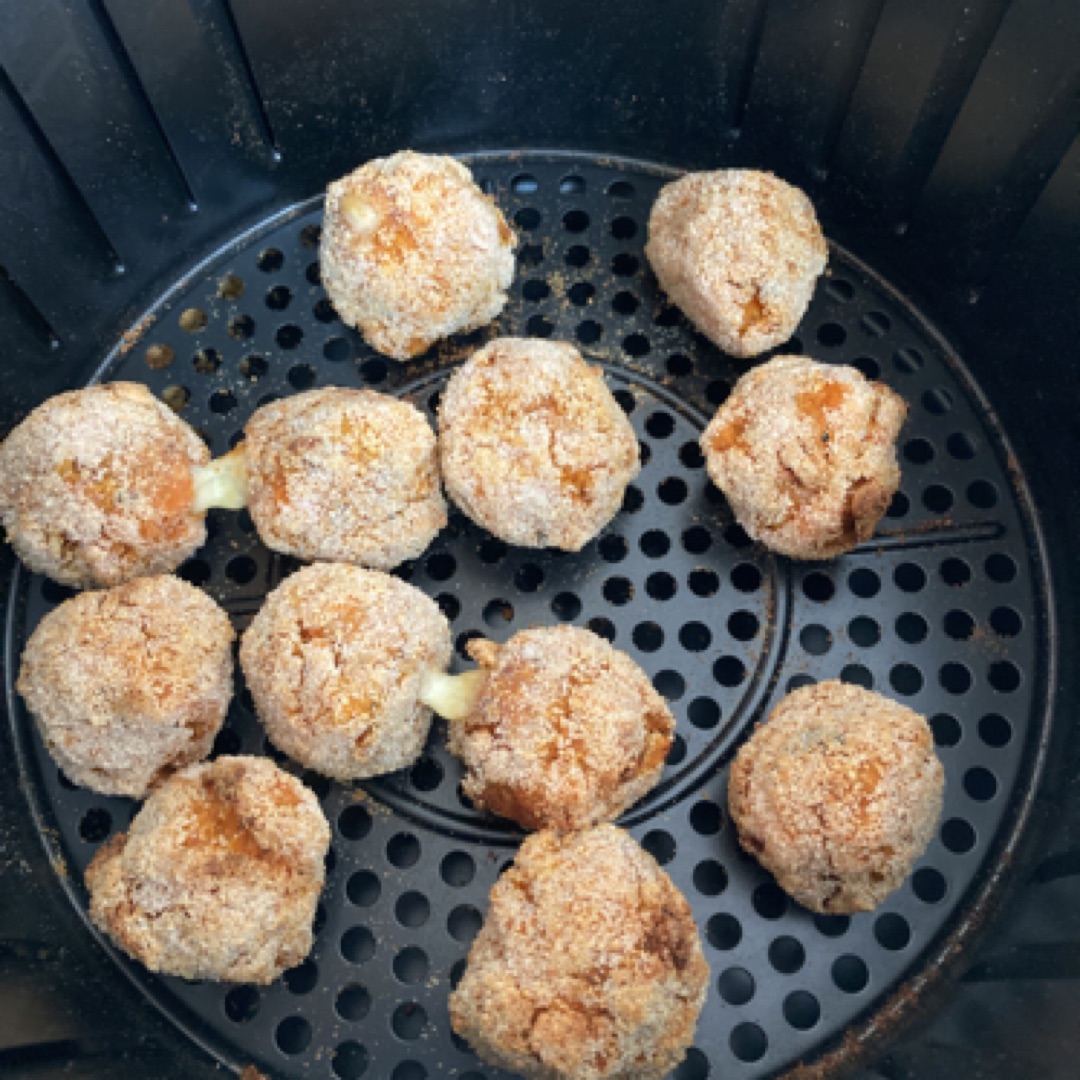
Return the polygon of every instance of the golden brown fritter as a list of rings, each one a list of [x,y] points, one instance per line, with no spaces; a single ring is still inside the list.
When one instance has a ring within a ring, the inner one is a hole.
[[[271,593],[243,636],[239,658],[260,719],[277,747],[307,767],[340,780],[371,777],[410,765],[421,752],[429,730],[432,712],[419,701],[420,684],[425,672],[445,670],[451,651],[449,626],[435,602],[417,589],[390,575],[342,564],[314,564],[291,575]]]
[[[605,383],[601,369],[587,365],[575,349],[566,343],[505,337],[488,343],[450,377],[439,408],[439,445],[444,480],[449,497],[474,521],[509,543],[529,547],[551,546],[571,551],[581,550],[618,512],[628,483],[639,473],[639,448],[632,426]]]
[[[628,834],[611,825],[602,825],[566,836],[544,831],[526,838],[513,865],[493,887],[485,923],[471,948],[464,977],[450,998],[450,1022],[486,1062],[536,1080],[658,1080],[681,1062],[689,1045],[707,992],[709,973],[689,904],[658,865]]]
[[[781,702],[737,754],[730,772],[729,803],[741,845],[774,874],[779,884],[800,903],[819,913],[846,913],[872,910],[901,885],[934,835],[943,804],[944,772],[935,752],[932,734],[924,718],[898,703],[861,688],[833,681],[795,690]]]
[[[232,643],[235,636],[226,612],[200,590],[172,576],[136,579],[106,591],[81,594],[61,604],[43,618],[24,649],[17,688],[37,722],[46,746],[70,780],[99,792],[141,798],[163,777],[208,755],[225,717],[232,694]]]
[[[330,829],[313,793],[266,758],[224,757],[213,763],[191,766],[171,778],[152,794],[133,821],[128,833],[116,836],[99,850],[86,872],[91,918],[119,947],[153,971],[188,978],[267,984],[304,959],[312,948],[312,922],[324,878],[324,860],[330,843]]]
[[[440,338],[486,325],[502,311],[514,270],[514,234],[491,198],[482,193],[467,168],[452,158],[406,152],[371,161],[328,187],[320,256],[322,283],[342,320],[360,329],[369,344],[386,355],[401,361],[420,354]]]
[[[435,436],[421,413],[409,403],[368,390],[326,388],[291,396],[258,409],[244,428],[249,510],[261,538],[270,548],[310,560],[346,561],[386,571],[422,553],[448,519],[440,486]]]
[[[900,483],[895,443],[908,411],[905,402],[884,384],[868,382],[854,367],[824,365],[805,357],[781,355],[743,375],[704,433],[701,442],[710,478],[724,492],[737,519],[749,535],[781,554],[804,559],[830,559],[871,537]]]
[[[663,290],[699,330],[734,357],[752,357],[784,342],[791,336],[809,305],[816,281],[826,266],[827,246],[811,204],[804,193],[767,172],[746,169],[690,173],[663,188],[651,212],[645,252]]]
[[[566,625],[521,631],[501,647],[487,640],[473,640],[467,648],[488,674],[475,708],[464,720],[452,723],[449,746],[466,764],[463,791],[479,805],[531,829],[574,830],[616,817],[657,785],[672,741],[675,722],[665,702],[631,658],[588,630]]]
[[[10,433],[0,448],[0,517],[16,554],[33,570],[69,585],[83,588],[112,586],[134,577],[171,571],[205,541],[204,514],[194,510],[192,468],[208,463],[209,451],[197,434],[140,384],[117,382],[59,394],[37,408]]]

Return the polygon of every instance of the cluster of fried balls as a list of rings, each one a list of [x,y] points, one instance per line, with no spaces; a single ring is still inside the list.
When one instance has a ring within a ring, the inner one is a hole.
[[[256,409],[238,449],[213,463],[201,438],[141,385],[116,382],[59,395],[36,409],[0,444],[0,516],[12,546],[29,568],[84,590],[43,617],[24,650],[17,688],[66,777],[95,791],[147,800],[128,829],[99,850],[86,874],[94,922],[150,970],[191,978],[268,983],[308,954],[331,832],[312,792],[266,758],[207,758],[232,698],[234,630],[226,613],[201,590],[169,574],[204,542],[207,509],[245,507],[266,546],[311,562],[275,587],[240,639],[239,661],[259,717],[274,745],[302,766],[345,782],[408,767],[427,743],[433,708],[449,720],[449,748],[465,762],[464,792],[480,807],[533,831],[491,893],[489,912],[449,1006],[453,1027],[489,1062],[534,1078],[662,1077],[684,1057],[705,998],[709,974],[689,904],[657,863],[612,821],[657,785],[674,736],[674,716],[639,666],[600,637],[571,625],[525,630],[501,645],[480,638],[467,646],[478,669],[449,677],[450,626],[433,600],[387,571],[423,552],[448,520],[444,490],[471,520],[512,545],[580,551],[612,519],[640,465],[637,438],[602,374],[567,343],[496,337],[453,372],[441,400],[437,436],[412,404],[374,391],[327,387]],[[819,913],[869,910],[897,888],[928,844],[940,812],[944,777],[923,717],[860,688],[827,683],[792,692],[740,750],[731,768],[729,804],[741,841],[797,900]],[[744,374],[701,438],[709,472],[749,535],[773,550],[798,559],[832,558],[871,536],[900,481],[894,445],[907,410],[899,396],[850,368],[782,355]],[[386,356],[406,360],[448,335],[485,325],[500,314],[513,273],[514,232],[464,167],[452,159],[405,152],[369,163],[328,188],[321,255],[322,280],[338,313]],[[753,357],[788,340],[805,311],[828,252],[811,205],[803,193],[765,172],[692,173],[664,187],[652,211],[646,252],[662,288],[706,336],[736,358]]]

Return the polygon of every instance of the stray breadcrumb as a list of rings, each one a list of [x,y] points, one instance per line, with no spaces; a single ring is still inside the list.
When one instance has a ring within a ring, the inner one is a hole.
[[[741,377],[703,434],[701,444],[710,478],[725,494],[736,517],[748,534],[775,551],[798,559],[828,559],[843,553],[871,537],[899,485],[900,475],[895,443],[908,411],[905,401],[883,384],[870,382],[855,368],[822,364],[805,357],[780,355]]]
[[[12,547],[29,568],[68,585],[83,588],[112,586],[134,577],[171,571],[205,541],[204,515],[194,510],[192,469],[209,462],[209,451],[197,434],[140,384],[117,382],[59,394],[42,404],[11,432],[0,447],[0,517]]]
[[[605,383],[601,369],[585,364],[577,350],[565,343],[505,337],[488,343],[450,377],[439,407],[439,438],[442,469],[448,494],[474,521],[509,543],[529,547],[551,546],[577,552],[617,514],[628,484],[639,473],[639,446],[630,422]]]
[[[791,336],[808,307],[816,281],[826,266],[827,246],[810,201],[803,192],[767,172],[748,170],[725,170],[689,174],[663,188],[651,212],[645,252],[662,289],[702,332],[733,357],[752,357],[784,342]]]
[[[119,947],[153,971],[192,979],[267,984],[308,956],[313,941],[312,927],[331,833],[313,792],[265,758],[224,757],[213,763],[191,766],[171,778],[152,794],[133,821],[127,834],[117,835],[98,851],[86,872],[91,918]]]
[[[531,829],[575,830],[615,818],[657,785],[672,741],[675,724],[672,714],[643,671],[626,655],[592,632],[571,625],[521,631],[501,646],[481,638],[470,642],[467,650],[482,666],[487,676],[475,708],[464,720],[451,724],[449,748],[464,760],[468,770],[461,787],[475,803]]]
[[[933,837],[943,804],[944,771],[934,749],[932,732],[923,717],[900,704],[859,687],[832,681],[796,690],[785,698],[736,756],[730,772],[729,803],[741,845],[774,874],[780,886],[806,907],[820,913],[847,913],[872,910],[901,885]]]
[[[451,656],[450,625],[432,599],[396,577],[343,564],[317,564],[297,571],[270,593],[241,640],[240,661],[259,716],[275,746],[309,768],[339,780],[366,778],[408,766],[420,754],[430,729],[431,710],[418,700],[424,673],[447,668]]]
[[[565,836],[546,831],[527,837],[513,864],[492,888],[487,918],[472,946],[463,979],[450,998],[451,1026],[489,1063],[537,1080],[660,1080],[684,1058],[706,996],[709,973],[689,904],[658,865],[628,834],[609,824]]]
[[[47,747],[69,780],[105,794],[141,798],[163,777],[206,756],[224,720],[232,694],[232,643],[235,636],[227,614],[210,598],[190,584],[170,576],[137,579],[107,591],[80,594],[44,616],[24,649],[17,688],[38,724]]]
[[[309,560],[343,561],[386,570],[421,554],[448,520],[440,486],[435,435],[419,410],[407,402],[368,390],[326,388],[295,395],[259,408],[245,427],[248,507],[260,536],[270,548]]]
[[[466,167],[449,157],[403,152],[371,161],[328,187],[321,246],[321,279],[342,321],[359,328],[368,342],[385,355],[401,360],[419,355],[438,339],[487,324],[502,311],[514,270],[514,235],[492,198],[483,194]]]

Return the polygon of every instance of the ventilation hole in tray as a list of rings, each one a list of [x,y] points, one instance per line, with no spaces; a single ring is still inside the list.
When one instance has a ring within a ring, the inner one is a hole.
[[[444,883],[452,887],[458,888],[466,886],[471,883],[475,875],[476,867],[475,860],[465,851],[455,851],[447,854],[440,863],[440,875]]]
[[[410,1060],[406,1060],[398,1064],[391,1075],[391,1080],[426,1080],[428,1073],[425,1067],[418,1062]]]
[[[721,717],[721,708],[712,698],[700,697],[691,702],[687,710],[688,718],[695,727],[704,730],[709,730],[717,726]]]
[[[660,649],[664,641],[664,634],[659,625],[654,622],[649,622],[636,625],[631,636],[635,646],[642,652],[651,653]]]
[[[827,347],[836,347],[841,345],[847,340],[847,332],[843,326],[837,323],[823,323],[818,329],[816,337],[820,344]]]
[[[968,612],[960,610],[950,610],[943,619],[943,627],[947,635],[954,640],[963,641],[970,639],[975,629],[975,622],[973,618]]]
[[[807,991],[799,990],[788,995],[784,1000],[782,1008],[784,1018],[791,1027],[799,1031],[806,1031],[814,1027],[819,1021],[821,1014],[819,1002],[815,996]]]
[[[978,726],[979,737],[989,747],[999,749],[1008,745],[1012,738],[1012,726],[1007,719],[997,714],[987,714],[980,719]]]
[[[918,899],[927,904],[935,904],[940,902],[945,896],[947,892],[947,884],[943,875],[934,868],[923,868],[916,871],[912,877],[912,889]]]
[[[642,846],[656,861],[661,866],[668,865],[675,857],[677,848],[675,839],[671,834],[663,830],[653,830],[645,834],[641,841]]]
[[[359,907],[370,907],[377,903],[381,895],[382,888],[379,877],[371,871],[363,870],[355,872],[349,879],[346,888],[346,895],[350,903]]]
[[[626,558],[629,550],[628,544],[622,536],[614,534],[609,534],[601,537],[598,543],[598,552],[604,560],[610,563],[617,563]]]
[[[750,1063],[760,1060],[767,1051],[768,1043],[767,1036],[761,1027],[754,1023],[744,1022],[737,1025],[732,1029],[729,1039],[729,1043],[733,1054],[739,1061]]]
[[[112,829],[112,818],[109,812],[103,808],[92,808],[83,814],[79,827],[79,833],[82,839],[88,843],[98,844],[107,839]]]
[[[261,1002],[259,991],[255,987],[244,985],[231,988],[224,997],[224,1010],[227,1018],[235,1023],[245,1023],[253,1019],[257,1015]]]
[[[411,833],[399,833],[392,838],[387,845],[387,860],[394,866],[400,869],[406,869],[412,867],[419,861],[421,854],[421,847],[419,839]]]
[[[617,635],[616,627],[612,621],[603,617],[594,617],[588,621],[587,626],[591,631],[609,642],[613,642]]]
[[[162,370],[170,366],[175,358],[175,350],[170,346],[163,343],[150,345],[145,352],[145,364],[152,370]]]
[[[740,1006],[749,1002],[753,997],[756,989],[753,977],[746,969],[739,967],[731,967],[723,971],[719,976],[717,982],[719,992],[724,1001],[729,1005]]]
[[[483,920],[480,912],[475,906],[465,904],[454,908],[448,917],[447,926],[449,933],[454,940],[466,945],[471,944],[482,925]]]
[[[945,822],[941,829],[941,836],[942,842],[946,849],[955,854],[965,854],[969,852],[975,847],[976,841],[975,829],[966,821],[956,817]]]
[[[312,1037],[312,1028],[308,1021],[299,1016],[292,1016],[281,1021],[275,1030],[275,1042],[279,1049],[287,1055],[295,1055],[303,1053],[311,1043]]]
[[[945,748],[957,745],[961,739],[962,731],[959,721],[953,716],[943,713],[938,713],[931,717],[929,722],[933,733],[936,746]]]
[[[781,888],[775,883],[770,881],[759,885],[752,894],[752,905],[755,911],[760,917],[772,921],[782,918],[788,909],[788,898]]]
[[[563,227],[567,232],[574,233],[580,233],[585,231],[589,227],[590,221],[589,215],[583,210],[575,209],[565,213],[562,218],[562,223]]]
[[[591,253],[588,247],[581,245],[573,245],[567,249],[565,256],[565,262],[569,265],[575,268],[581,268],[589,264],[591,260]]]
[[[403,984],[412,984],[421,982],[427,978],[430,965],[427,954],[420,948],[413,946],[408,946],[402,950],[395,956],[392,967],[396,979]]]
[[[851,954],[847,954],[836,959],[833,964],[831,970],[832,979],[837,988],[846,993],[851,994],[859,993],[867,987],[869,980],[869,973],[866,963],[860,958]]]
[[[301,996],[311,992],[318,983],[319,975],[319,970],[316,964],[309,959],[284,973],[283,979],[289,992],[297,996]]]
[[[528,207],[517,210],[514,216],[515,224],[524,231],[529,232],[536,230],[540,225],[542,218],[541,213],[534,208]]]
[[[723,951],[730,951],[737,947],[742,939],[742,927],[738,920],[730,914],[719,914],[711,917],[706,924],[706,940],[713,948]]]
[[[338,830],[346,840],[357,841],[367,836],[372,827],[372,820],[370,814],[363,806],[353,805],[344,809],[338,817]]]
[[[704,800],[695,804],[689,816],[690,823],[695,832],[703,836],[712,836],[720,831],[723,821],[723,815],[719,806],[713,802]]]
[[[913,374],[922,369],[925,363],[923,356],[916,348],[906,347],[897,351],[894,355],[894,365],[898,371],[904,374]]]
[[[693,874],[693,883],[696,890],[700,895],[711,898],[719,895],[727,888],[728,880],[727,872],[721,864],[715,860],[703,860],[696,865]]]
[[[825,573],[816,571],[806,575],[802,583],[803,594],[810,600],[819,603],[825,603],[831,599],[835,591],[835,585],[831,577]]]
[[[831,632],[824,626],[817,624],[811,624],[804,627],[799,636],[800,644],[805,652],[814,656],[821,656],[829,652],[833,644],[833,638]]]
[[[357,1080],[364,1075],[367,1070],[369,1062],[369,1055],[367,1049],[361,1044],[354,1041],[348,1041],[339,1045],[336,1049],[331,1060],[331,1070],[334,1076],[344,1080]]]
[[[442,766],[435,758],[425,755],[418,760],[410,771],[409,782],[413,788],[419,791],[428,792],[436,790],[440,785],[444,776],[444,771]]]

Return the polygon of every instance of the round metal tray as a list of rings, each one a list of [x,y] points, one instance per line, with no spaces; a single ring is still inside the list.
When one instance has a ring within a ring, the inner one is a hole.
[[[696,1042],[677,1078],[757,1077],[827,1056],[845,1034],[859,1041],[885,1017],[909,1011],[934,964],[957,948],[987,902],[1004,855],[1024,820],[1046,737],[1047,593],[1035,518],[1001,432],[959,360],[910,305],[855,260],[836,248],[797,337],[779,350],[855,366],[895,388],[912,407],[901,441],[903,484],[875,539],[833,563],[805,564],[778,559],[748,541],[706,476],[696,439],[747,363],[735,363],[699,336],[659,294],[642,252],[649,207],[671,171],[632,162],[515,154],[471,158],[474,173],[519,230],[518,271],[507,308],[497,323],[404,366],[378,356],[338,320],[318,281],[319,202],[308,203],[237,239],[182,279],[132,330],[104,364],[100,378],[144,381],[200,430],[217,456],[236,443],[253,408],[276,397],[321,385],[367,386],[406,397],[433,419],[448,368],[497,333],[568,339],[602,367],[641,439],[643,467],[616,519],[579,555],[509,548],[456,513],[426,555],[398,573],[436,598],[452,622],[460,669],[467,639],[481,633],[502,641],[520,628],[563,620],[590,627],[632,655],[672,704],[679,731],[660,786],[621,821],[665,867],[693,905],[713,974]],[[312,957],[269,988],[233,987],[156,977],[114,951],[118,966],[164,1011],[223,1062],[284,1077],[496,1077],[449,1029],[447,998],[483,918],[489,888],[513,856],[521,835],[506,823],[476,811],[459,792],[460,769],[436,724],[426,753],[410,771],[347,787],[305,772],[334,830]],[[895,697],[929,717],[948,776],[940,832],[905,886],[872,915],[819,917],[794,904],[738,845],[726,813],[726,767],[736,747],[789,688],[825,678],[842,678]],[[56,769],[10,685],[6,688],[30,797],[47,848],[75,904],[85,912],[82,872],[101,842],[126,827],[137,805],[74,788]],[[179,572],[219,600],[242,629],[269,589],[297,565],[264,549],[246,515],[214,511],[208,545]],[[64,588],[20,572],[5,630],[12,660],[44,612],[70,594]],[[215,753],[270,753],[299,773],[267,744],[241,682]]]

